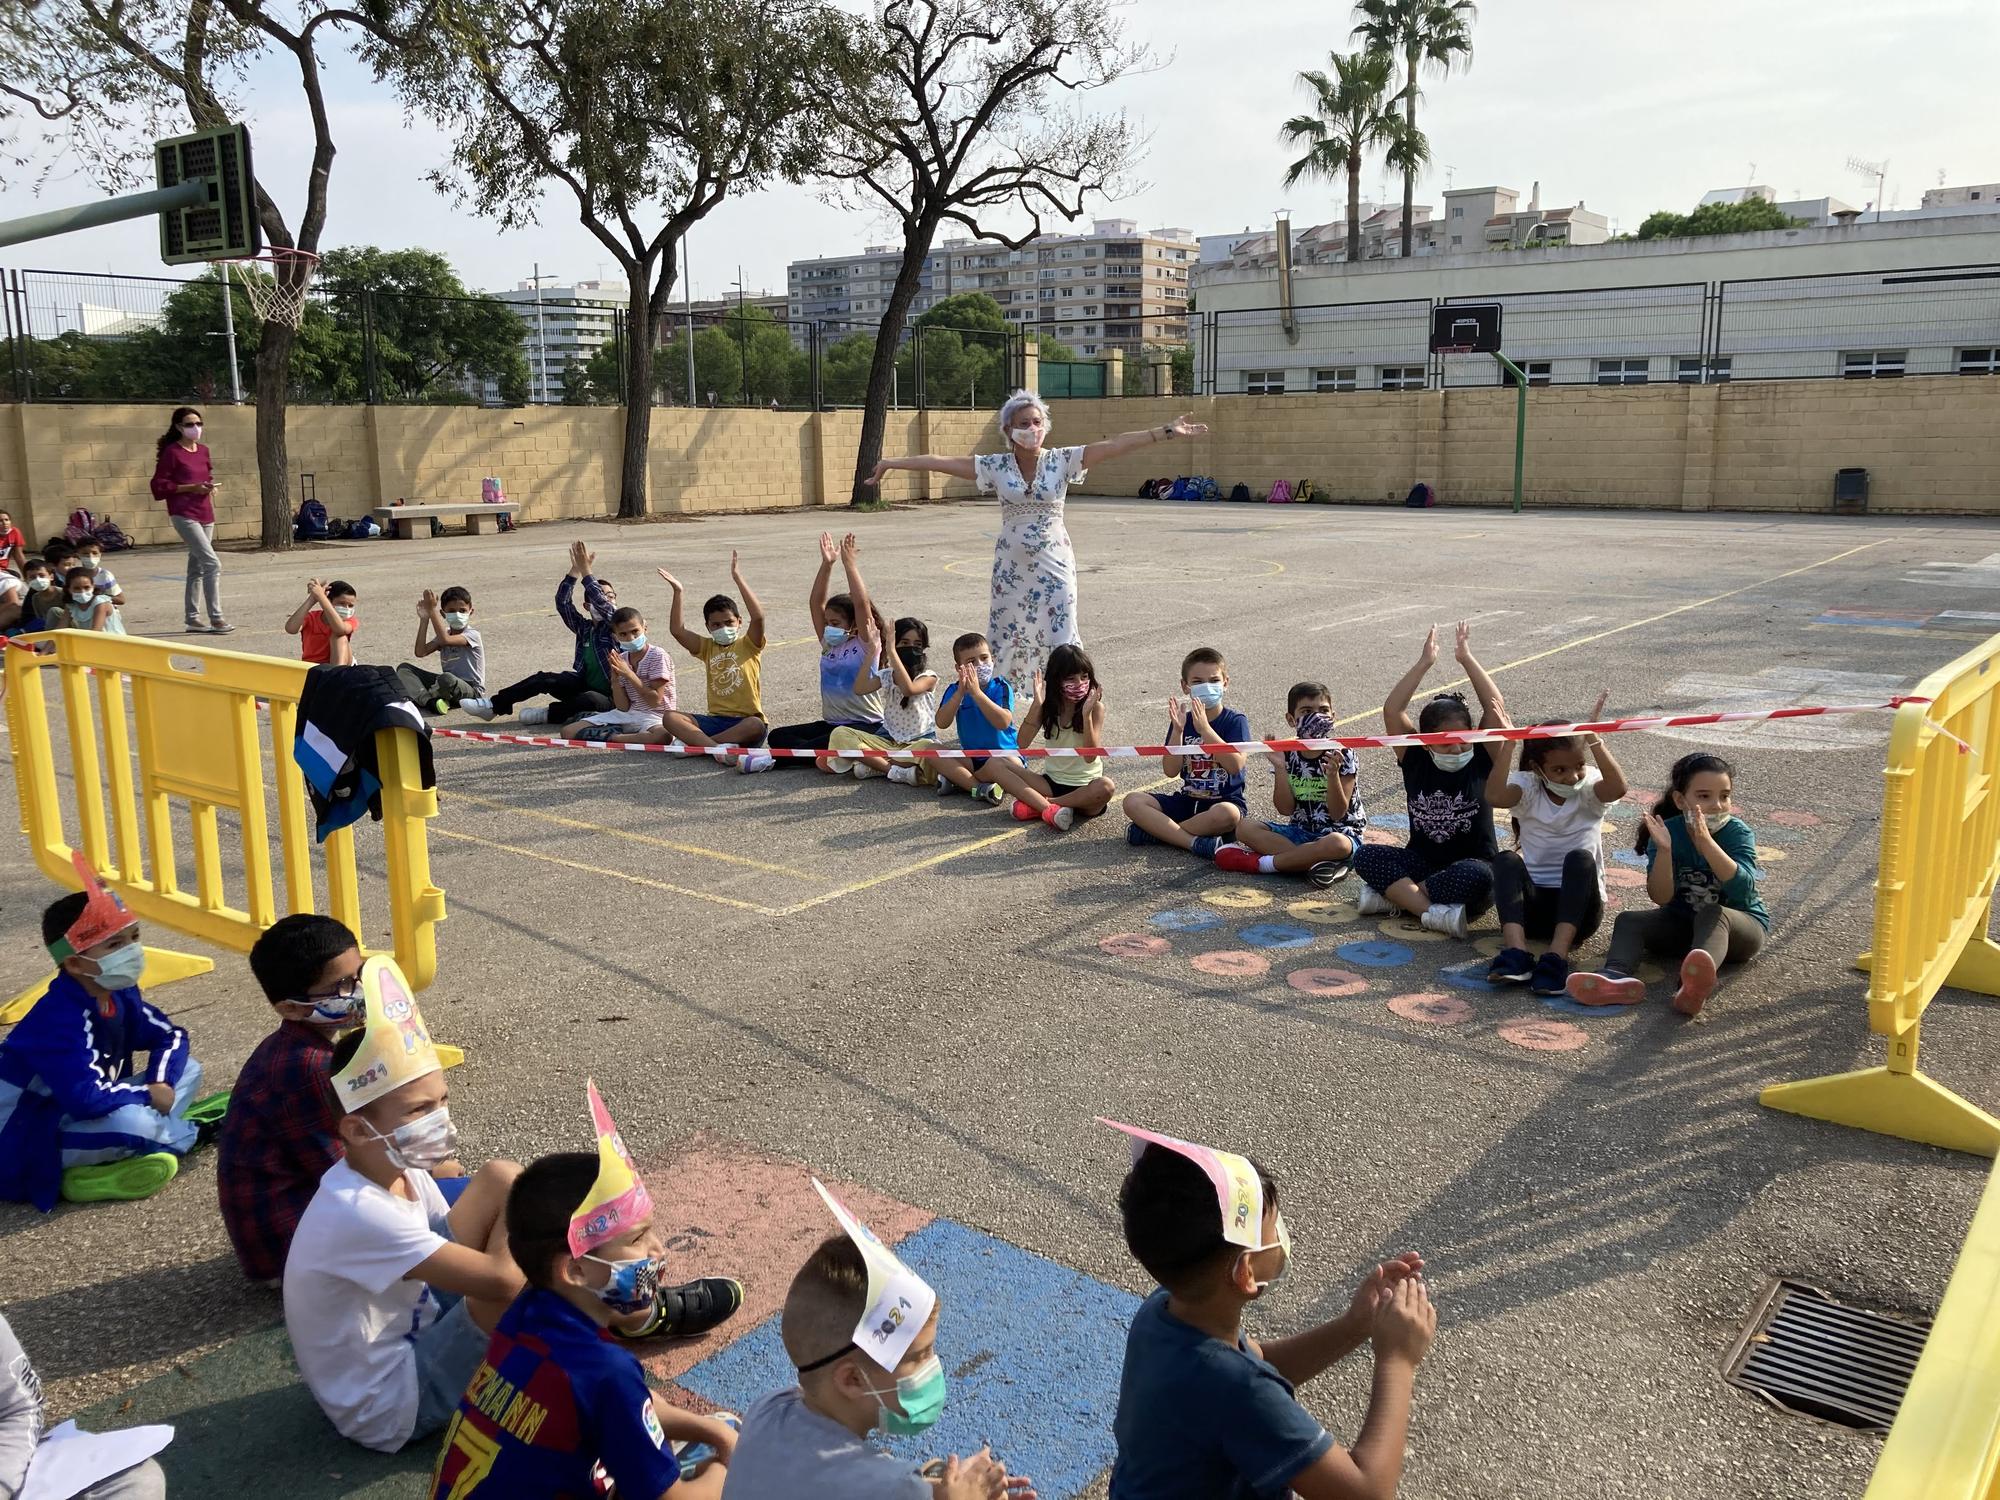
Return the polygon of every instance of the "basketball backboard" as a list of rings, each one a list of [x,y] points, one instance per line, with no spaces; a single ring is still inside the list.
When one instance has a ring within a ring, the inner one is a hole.
[[[169,266],[255,256],[262,252],[261,226],[256,209],[250,135],[246,125],[231,125],[155,142],[156,186],[165,188],[191,181],[203,181],[209,190],[206,202],[160,213],[161,259]]]
[[[1430,352],[1495,354],[1501,350],[1501,305],[1496,303],[1443,304],[1433,309],[1430,340]]]

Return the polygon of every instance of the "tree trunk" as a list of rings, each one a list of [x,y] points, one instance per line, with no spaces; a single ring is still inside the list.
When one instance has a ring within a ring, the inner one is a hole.
[[[1403,187],[1401,241],[1401,256],[1406,259],[1412,255],[1412,224],[1414,185],[1414,167],[1406,167],[1403,176]],[[1406,54],[1405,120],[1408,130],[1414,135],[1416,116],[1416,79],[1418,60],[1416,47],[1411,47]]]
[[[617,516],[622,519],[642,518],[649,513],[648,467],[651,417],[653,408],[654,304],[649,261],[635,261],[627,266],[628,288],[625,364],[625,414]],[[665,283],[671,287],[670,261]]]
[[[1351,151],[1347,157],[1347,261],[1358,262],[1361,258],[1359,195],[1359,183],[1363,156],[1357,151]]]
[[[289,470],[286,432],[289,362],[297,331],[286,324],[268,319],[263,323],[256,363],[255,447],[259,474],[260,506],[260,545],[264,550],[288,551],[293,545],[289,490]]]
[[[864,484],[882,455],[887,409],[891,394],[897,354],[908,311],[920,287],[924,262],[929,253],[936,226],[935,220],[921,220],[906,237],[905,250],[894,287],[879,324],[866,394],[863,422],[850,501],[856,505],[877,499],[880,489]]]

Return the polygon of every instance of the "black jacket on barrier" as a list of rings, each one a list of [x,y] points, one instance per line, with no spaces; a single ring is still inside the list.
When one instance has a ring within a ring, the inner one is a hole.
[[[375,736],[380,729],[407,729],[417,734],[422,785],[427,789],[436,785],[430,729],[389,666],[357,665],[341,667],[315,666],[309,671],[300,702],[292,754],[306,778],[315,813],[317,840],[323,842],[330,833],[359,820],[365,811],[378,821],[382,820],[381,783]]]

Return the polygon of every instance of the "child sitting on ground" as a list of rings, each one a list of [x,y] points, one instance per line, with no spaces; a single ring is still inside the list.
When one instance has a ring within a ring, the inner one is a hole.
[[[445,1431],[433,1476],[432,1500],[478,1492],[515,1500],[552,1500],[601,1494],[596,1478],[601,1469],[616,1496],[646,1500],[711,1500],[721,1494],[735,1433],[724,1419],[684,1412],[650,1390],[639,1360],[607,1339],[606,1330],[649,1320],[658,1294],[657,1268],[662,1236],[654,1227],[652,1202],[592,1081],[586,1090],[598,1143],[597,1153],[565,1152],[539,1158],[516,1178],[506,1202],[506,1243],[527,1284],[502,1314]],[[695,1477],[684,1473],[674,1443],[707,1444],[717,1457]]]
[[[30,555],[24,563],[22,575],[25,591],[18,627],[24,632],[46,628],[63,605],[66,596],[48,562],[43,558]]]
[[[1266,759],[1276,774],[1273,792],[1274,810],[1288,816],[1285,822],[1240,819],[1235,832],[1237,842],[1220,847],[1214,859],[1219,868],[1241,873],[1303,873],[1314,887],[1327,888],[1350,873],[1354,852],[1363,846],[1367,814],[1358,788],[1359,760],[1352,749],[1268,753]],[[1299,740],[1327,739],[1335,729],[1330,690],[1324,683],[1300,682],[1289,690],[1285,718]]]
[[[0,507],[0,568],[19,576],[24,572],[29,555],[24,536],[16,525],[10,512]]]
[[[1029,1478],[1011,1475],[985,1449],[970,1459],[948,1458],[934,1484],[917,1468],[867,1441],[877,1426],[896,1436],[916,1436],[936,1424],[947,1398],[946,1374],[936,1351],[941,1300],[933,1290],[815,1180],[814,1185],[845,1232],[824,1240],[793,1279],[782,1310],[780,1332],[786,1354],[799,1373],[797,1385],[764,1397],[745,1414],[730,1467],[726,1500],[994,1500],[1002,1495],[1034,1500]]]
[[[1647,891],[1657,905],[1653,911],[1624,911],[1617,916],[1603,972],[1571,974],[1566,991],[1574,1000],[1593,1005],[1635,1004],[1644,999],[1645,984],[1634,975],[1644,953],[1679,961],[1679,984],[1671,1003],[1682,1015],[1697,1016],[1716,987],[1719,967],[1726,962],[1746,963],[1758,956],[1768,936],[1771,921],[1757,888],[1758,866],[1755,833],[1733,810],[1733,767],[1720,756],[1696,751],[1674,762],[1669,790],[1645,817],[1634,848],[1648,858]]]
[[[90,569],[97,594],[110,598],[115,607],[122,608],[126,601],[121,589],[111,571],[102,565],[102,544],[92,537],[79,544],[74,565]]]
[[[0,1043],[0,1199],[29,1202],[47,1213],[60,1197],[75,1202],[144,1198],[176,1176],[179,1162],[204,1137],[204,1128],[186,1118],[203,1073],[191,1054],[188,1034],[145,1000],[138,987],[146,959],[137,919],[100,881],[79,851],[72,859],[84,891],[63,896],[43,911],[42,938],[59,971],[33,1007]],[[136,1075],[132,1057],[141,1050],[150,1054],[144,1075]]]
[[[616,654],[609,623],[616,609],[616,592],[610,582],[594,575],[594,556],[581,541],[571,544],[569,570],[558,585],[554,598],[556,612],[573,637],[573,666],[566,672],[535,672],[487,698],[465,698],[458,706],[481,721],[512,714],[523,700],[548,694],[556,701],[550,706],[536,705],[518,709],[522,725],[565,724],[612,707],[609,659]],[[572,596],[581,583],[586,612],[576,610]]]
[[[63,577],[67,600],[63,606],[63,618],[52,622],[70,628],[122,635],[127,634],[121,615],[110,596],[97,591],[92,569],[78,565],[68,569]]]
[[[339,1040],[331,1059],[343,1156],[327,1170],[297,1226],[282,1276],[285,1322],[300,1373],[337,1432],[364,1447],[391,1453],[444,1427],[485,1351],[489,1334],[523,1282],[507,1250],[502,1210],[520,1167],[507,1160],[482,1165],[455,1202],[448,1204],[430,1173],[456,1156],[443,1067],[395,961],[378,955],[361,967],[365,1023]]]
[[[470,699],[479,699],[484,693],[484,655],[481,634],[471,623],[475,608],[468,588],[451,585],[439,596],[426,589],[417,604],[418,624],[413,652],[419,659],[436,653],[442,670],[435,673],[408,663],[399,664],[395,673],[412,700],[428,710],[442,714]]]
[[[1404,784],[1409,828],[1407,846],[1365,845],[1355,852],[1354,867],[1366,884],[1356,902],[1360,915],[1380,915],[1399,909],[1417,917],[1425,929],[1465,939],[1469,924],[1491,907],[1497,844],[1486,788],[1493,761],[1484,743],[1451,747],[1396,747]],[[1413,724],[1407,710],[1410,699],[1437,658],[1436,626],[1431,627],[1414,667],[1392,688],[1383,708],[1384,725],[1390,735],[1471,730],[1474,724],[1462,696],[1448,692],[1431,698]],[[1466,672],[1482,706],[1481,730],[1505,723],[1504,704],[1498,690],[1471,652],[1469,624],[1458,624],[1455,657]]]
[[[608,660],[614,708],[593,714],[565,727],[560,733],[566,738],[624,743],[647,741],[650,732],[658,729],[665,713],[675,707],[674,675],[670,660],[663,648],[650,643],[644,618],[635,607],[621,607],[612,615],[613,652]]]
[[[761,605],[740,570],[738,553],[731,551],[731,579],[741,593],[748,616],[747,628],[735,600],[719,593],[703,604],[704,635],[697,635],[683,624],[683,585],[664,568],[656,570],[672,591],[669,632],[706,670],[708,713],[699,715],[677,710],[666,713],[659,728],[648,735],[649,742],[664,743],[674,739],[691,746],[741,745],[752,746],[762,743],[767,729],[761,701],[761,655],[766,645],[766,621]]]
[[[285,621],[285,632],[301,637],[301,660],[319,665],[348,666],[353,664],[352,636],[358,629],[358,596],[353,586],[342,580],[323,582],[316,578],[308,581],[306,597]]]
[[[1014,758],[1018,742],[1011,684],[997,676],[988,640],[978,633],[966,633],[953,642],[955,681],[947,687],[937,707],[936,724],[940,731],[957,727],[959,747],[967,753],[966,758],[938,760],[939,795],[958,789],[989,805],[998,805],[1006,796],[996,781],[995,767]]]
[[[1117,1451],[1109,1486],[1119,1500],[1214,1500],[1217,1496],[1301,1496],[1329,1500],[1394,1495],[1403,1465],[1415,1370],[1435,1336],[1436,1318],[1422,1275],[1423,1258],[1411,1251],[1373,1268],[1341,1316],[1291,1337],[1260,1343],[1242,1333],[1242,1315],[1289,1267],[1291,1245],[1270,1174],[1252,1160],[1105,1120],[1132,1137],[1133,1162],[1118,1196],[1127,1247],[1160,1288],[1137,1311],[1129,1333],[1114,1426]],[[1294,1396],[1295,1389],[1371,1341],[1376,1364],[1368,1411],[1351,1451],[1341,1448]]]
[[[1495,899],[1504,945],[1488,967],[1488,982],[1528,982],[1537,995],[1558,996],[1566,992],[1570,953],[1594,934],[1601,922],[1605,904],[1601,831],[1606,807],[1624,796],[1627,783],[1613,755],[1597,734],[1526,739],[1521,745],[1522,771],[1511,774],[1512,742],[1502,741],[1492,747],[1493,768],[1486,788],[1492,808],[1512,810],[1516,849],[1500,852],[1494,860]],[[1537,960],[1525,949],[1529,939],[1548,940],[1548,949]],[[1607,698],[1600,696],[1586,723],[1599,719]],[[1586,753],[1596,758],[1596,768],[1585,765]]]
[[[872,621],[881,644],[878,655],[856,682],[857,691],[880,702],[883,733],[845,725],[834,729],[828,739],[829,749],[887,751],[894,749],[936,748],[937,674],[927,671],[928,627],[916,617],[899,617],[891,633],[878,607],[872,602],[862,575],[857,547],[848,559],[847,568],[856,614]],[[887,774],[899,783],[917,785],[925,771],[935,775],[935,758],[894,763],[883,753],[857,757],[827,757],[821,767],[832,774],[850,773],[858,780]]]
[[[829,532],[819,538],[821,562],[809,596],[810,619],[823,647],[819,661],[822,716],[819,720],[774,727],[767,734],[766,749],[825,750],[835,729],[844,726],[883,736],[880,691],[864,691],[863,682],[875,683],[873,664],[878,660],[879,642],[872,614],[859,609],[852,594],[860,544],[850,532],[837,548]],[[750,751],[739,760],[739,770],[746,773],[764,772],[780,765],[809,765],[823,757],[776,757],[763,751]],[[851,592],[829,596],[827,590],[835,559],[843,561]]]
[[[18,573],[0,568],[0,635],[10,636],[37,628],[38,621],[30,612],[31,592],[25,580]]]
[[[989,763],[991,777],[1013,798],[1012,813],[1019,822],[1040,820],[1061,831],[1068,831],[1077,819],[1101,816],[1115,794],[1115,783],[1105,775],[1103,757],[1053,756],[1038,760],[1039,772],[1016,760],[997,758]],[[1030,746],[1038,733],[1044,734],[1049,749],[1102,747],[1105,717],[1102,688],[1089,655],[1079,646],[1065,643],[1052,651],[1045,671],[1035,674],[1032,700],[1019,730],[1020,743]]]
[[[1133,846],[1162,843],[1194,852],[1200,858],[1213,860],[1222,843],[1233,833],[1246,809],[1243,772],[1248,752],[1206,749],[1191,755],[1166,754],[1161,765],[1167,777],[1180,776],[1183,788],[1177,793],[1134,792],[1124,799],[1123,809],[1130,822],[1126,837]],[[1221,651],[1203,646],[1184,657],[1180,683],[1188,698],[1170,697],[1168,744],[1214,746],[1245,742],[1252,736],[1247,718],[1239,711],[1222,707],[1229,679]]]

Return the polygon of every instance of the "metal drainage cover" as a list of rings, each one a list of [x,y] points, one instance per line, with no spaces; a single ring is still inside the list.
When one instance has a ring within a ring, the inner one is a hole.
[[[1781,1278],[1768,1283],[1723,1371],[1727,1382],[1758,1394],[1787,1411],[1863,1430],[1886,1431],[1893,1422],[1921,1354],[1930,1325],[1843,1305],[1815,1287]]]

